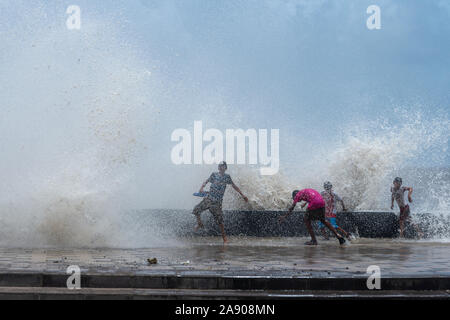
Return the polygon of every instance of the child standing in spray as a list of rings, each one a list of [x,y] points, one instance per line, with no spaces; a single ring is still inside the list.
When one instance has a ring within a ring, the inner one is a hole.
[[[342,204],[343,211],[346,211],[345,204],[340,196],[333,192],[331,182],[325,182],[324,187],[325,191],[321,192],[321,195],[325,202],[325,217],[327,221],[331,223],[331,224],[340,234],[344,236],[351,241],[351,234],[343,229],[337,225],[336,219],[337,215],[337,204],[338,202]],[[329,238],[326,233],[324,224],[319,221],[319,228],[323,236],[327,239]]]
[[[412,199],[413,187],[408,187],[402,186],[402,178],[396,177],[393,182],[393,187],[391,187],[391,209],[394,210],[394,200],[396,201],[399,207],[400,211],[399,221],[400,231],[400,237],[404,237],[405,223],[410,222],[412,226],[416,229],[417,234],[422,238],[423,234],[417,225],[411,222],[410,209],[408,204],[405,204],[404,195],[405,191],[408,191],[408,201],[412,204]]]

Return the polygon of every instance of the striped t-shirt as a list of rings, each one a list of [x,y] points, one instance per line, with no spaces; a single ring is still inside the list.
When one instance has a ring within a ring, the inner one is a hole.
[[[331,192],[325,191],[321,192],[322,197],[325,201],[326,215],[327,218],[336,218],[337,210],[337,202],[342,200],[337,194],[333,192]]]
[[[222,175],[218,172],[216,172],[211,174],[211,175],[207,181],[211,183],[210,190],[208,196],[209,199],[215,202],[222,202],[225,191],[228,184],[233,184],[233,182],[230,176],[231,175],[226,174]]]

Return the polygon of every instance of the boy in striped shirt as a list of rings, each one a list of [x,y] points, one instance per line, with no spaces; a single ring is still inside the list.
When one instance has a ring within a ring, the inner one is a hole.
[[[343,229],[337,225],[336,219],[337,213],[337,202],[342,204],[343,211],[346,211],[345,204],[340,196],[333,192],[331,182],[324,182],[324,190],[321,195],[325,202],[325,217],[328,222],[342,235],[346,237],[347,239],[351,240],[351,234]],[[328,240],[328,237],[326,233],[324,224],[319,221],[319,229],[324,237]]]

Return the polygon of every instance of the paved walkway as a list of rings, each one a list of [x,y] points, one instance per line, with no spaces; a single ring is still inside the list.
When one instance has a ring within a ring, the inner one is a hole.
[[[341,276],[366,276],[366,270],[369,265],[379,265],[384,276],[450,276],[450,242],[408,241],[373,239],[359,239],[344,247],[340,247],[336,241],[321,241],[318,247],[303,246],[305,238],[231,238],[230,244],[223,246],[219,237],[182,239],[163,248],[127,249],[30,249],[0,248],[0,273],[21,272],[33,272],[64,273],[69,265],[78,265],[85,273],[128,274],[200,274],[245,275],[296,275],[328,277]],[[150,266],[147,262],[147,258],[158,258],[158,264]]]

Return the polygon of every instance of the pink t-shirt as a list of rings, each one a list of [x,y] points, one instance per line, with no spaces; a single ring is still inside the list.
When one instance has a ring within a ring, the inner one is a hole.
[[[295,204],[301,201],[305,201],[308,202],[308,210],[313,210],[323,208],[325,207],[325,202],[319,192],[313,189],[303,189],[297,193],[294,199],[294,204]]]

